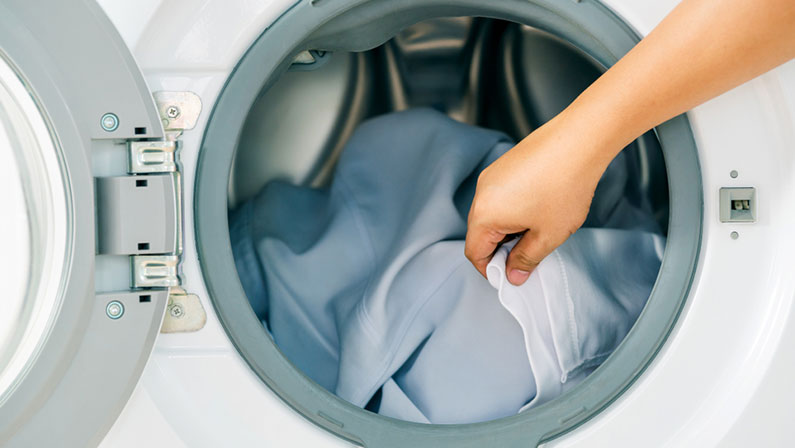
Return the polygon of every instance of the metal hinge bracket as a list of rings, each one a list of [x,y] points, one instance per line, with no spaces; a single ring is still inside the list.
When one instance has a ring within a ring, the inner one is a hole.
[[[166,134],[165,141],[133,140],[127,142],[127,176],[96,178],[98,214],[98,254],[128,255],[130,259],[130,287],[137,291],[161,291],[169,289],[169,305],[162,328],[162,332],[195,331],[205,326],[206,314],[197,296],[186,293],[180,286],[180,267],[182,252],[183,204],[179,157],[180,134],[196,125],[202,107],[200,98],[193,92],[160,92],[152,93]]]

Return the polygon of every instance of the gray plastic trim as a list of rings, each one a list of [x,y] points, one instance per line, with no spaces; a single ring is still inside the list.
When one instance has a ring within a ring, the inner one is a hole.
[[[83,447],[97,445],[118,416],[136,384],[150,353],[166,303],[165,292],[146,292],[150,297],[150,303],[137,303],[133,295],[113,295],[125,305],[125,314],[118,321],[106,317],[106,297],[97,297],[94,292],[95,236],[94,185],[91,168],[91,152],[109,140],[137,138],[163,138],[162,126],[147,86],[131,55],[110,21],[92,0],[64,0],[46,3],[23,0],[0,1],[0,54],[18,73],[45,117],[62,162],[70,218],[65,273],[62,279],[62,305],[36,358],[31,361],[30,368],[0,405],[0,447]],[[119,127],[110,133],[101,128],[101,117],[110,111],[119,118]]]
[[[61,375],[60,384],[48,399],[48,403],[58,403],[58,406],[45,406],[38,412],[18,431],[3,443],[3,447],[76,447],[97,446],[109,428],[108,419],[112,423],[121,411],[134,388],[147,360],[161,324],[168,299],[168,291],[164,289],[98,294],[87,314],[88,319],[85,337],[72,357],[72,363]],[[119,317],[110,317],[107,310],[108,304],[116,300],[122,304],[123,314]],[[101,410],[107,414],[100,414],[96,406],[107,399],[112,401],[111,406],[103,405]],[[116,396],[120,394],[126,396],[121,400]]]
[[[177,252],[178,222],[176,176],[170,174],[144,175],[96,178],[97,221],[98,229],[98,253],[122,255],[137,254],[164,254]]]
[[[306,49],[343,50],[366,50],[383,42],[404,26],[432,17],[469,15],[499,18],[527,24],[564,38],[608,68],[639,41],[639,36],[608,9],[596,1],[520,0],[485,2],[478,0],[370,0],[322,0],[299,2],[258,38],[229,78],[209,120],[199,158],[195,202],[197,244],[208,291],[226,331],[254,372],[286,402],[309,420],[344,439],[369,447],[481,447],[485,446],[528,447],[564,434],[598,413],[625,391],[648,365],[666,339],[685,302],[697,264],[702,230],[703,200],[698,154],[686,116],[679,116],[656,128],[667,165],[671,206],[668,241],[658,280],[645,309],[628,336],[611,357],[581,384],[555,400],[515,416],[489,422],[465,425],[424,425],[378,416],[345,402],[308,379],[281,354],[253,312],[238,279],[230,246],[227,218],[227,190],[235,149],[247,113],[260,89],[269,88],[299,52]]]

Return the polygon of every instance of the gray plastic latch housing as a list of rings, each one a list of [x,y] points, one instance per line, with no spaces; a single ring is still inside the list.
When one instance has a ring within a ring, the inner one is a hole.
[[[756,192],[754,187],[728,187],[720,189],[720,222],[756,222],[757,205]]]
[[[163,174],[96,178],[97,220],[97,250],[99,254],[131,255],[142,254],[172,254],[177,252],[179,219],[177,189],[178,182],[176,174]]]

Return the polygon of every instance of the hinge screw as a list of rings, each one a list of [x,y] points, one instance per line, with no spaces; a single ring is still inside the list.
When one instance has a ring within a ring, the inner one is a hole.
[[[119,125],[119,121],[118,116],[113,113],[107,113],[102,116],[100,123],[103,129],[108,132],[112,132],[116,130]]]
[[[108,317],[114,320],[121,318],[124,312],[124,307],[122,303],[116,300],[113,300],[107,304],[106,309],[106,313]]]
[[[166,113],[169,118],[173,119],[177,118],[180,114],[180,109],[176,106],[171,105],[173,106],[169,106],[166,110]]]
[[[175,318],[180,318],[184,315],[184,311],[181,305],[177,304],[174,304],[170,309],[170,315]]]

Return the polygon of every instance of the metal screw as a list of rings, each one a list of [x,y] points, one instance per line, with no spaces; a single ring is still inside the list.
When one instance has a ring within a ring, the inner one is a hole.
[[[180,114],[180,110],[177,106],[171,105],[173,106],[169,106],[166,110],[166,113],[169,118],[173,119],[177,118]]]
[[[170,309],[170,315],[175,318],[180,318],[184,316],[184,311],[181,305],[177,304],[174,304]]]
[[[108,317],[114,320],[121,318],[124,313],[124,307],[122,303],[116,300],[113,300],[107,304],[106,309],[106,313]]]
[[[112,113],[107,113],[102,116],[101,121],[101,126],[104,130],[108,132],[112,132],[116,130],[119,125],[119,121],[118,116]]]
[[[732,233],[731,231],[730,237],[734,240],[738,239],[739,237],[739,233],[735,231],[733,231]]]
[[[739,174],[737,170],[732,170],[730,173],[730,177],[733,178],[737,178]]]

